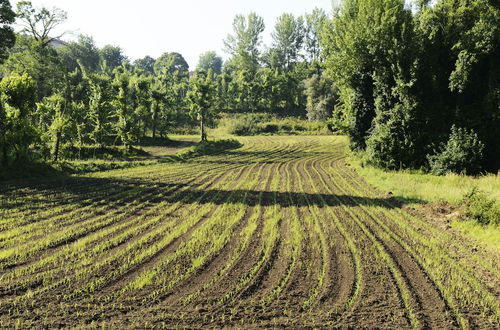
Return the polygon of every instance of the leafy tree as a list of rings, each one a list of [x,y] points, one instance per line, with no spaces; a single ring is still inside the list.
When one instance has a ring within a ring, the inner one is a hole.
[[[207,73],[203,71],[197,71],[190,81],[190,88],[188,94],[188,98],[190,103],[190,107],[194,115],[196,115],[200,123],[201,141],[207,141],[206,126],[206,122],[214,109],[216,90],[213,81],[213,73],[210,71]]]
[[[158,124],[164,121],[160,121],[161,114],[161,110],[166,108],[164,107],[166,92],[163,85],[159,80],[155,79],[151,87],[151,94],[152,98],[151,109],[151,116],[152,122],[151,126],[152,130],[152,137],[155,138],[159,127],[162,132],[162,127]]]
[[[401,105],[411,107],[402,111],[413,111],[414,102],[406,99],[410,90],[404,87],[411,84],[412,77],[411,73],[413,48],[412,19],[411,12],[405,8],[404,0],[369,0],[365,1],[353,0],[345,0],[329,26],[324,31],[322,37],[327,73],[336,84],[339,90],[340,105],[336,109],[336,123],[337,129],[345,130],[351,138],[351,144],[354,149],[364,150],[371,132],[373,120],[377,117],[378,123],[382,124],[391,117],[386,116],[387,111],[397,106],[397,111],[402,110]],[[395,88],[398,84],[401,88]]]
[[[307,97],[307,104],[306,108],[307,112],[307,118],[311,121],[325,121],[331,118],[334,105],[337,97],[335,88],[333,82],[325,77],[316,74],[304,81],[305,87],[305,93]]]
[[[9,158],[12,152],[15,154],[15,160],[18,161],[27,154],[28,147],[37,139],[37,133],[30,121],[30,114],[33,110],[35,104],[36,84],[34,80],[27,75],[14,75],[3,79],[0,83],[0,146],[2,154],[3,164],[6,167],[9,163]]]
[[[67,73],[63,90],[61,92],[65,100],[65,104],[69,123],[66,132],[68,142],[72,144],[76,141],[81,152],[81,148],[88,136],[88,120],[87,115],[90,93],[90,88],[88,79],[85,78],[86,73],[85,68],[78,59],[79,67],[74,70],[74,71]]]
[[[107,66],[110,70],[114,70],[115,68],[120,67],[123,63],[127,61],[127,57],[123,54],[123,50],[119,47],[110,45],[107,45],[98,51],[102,62],[105,62]]]
[[[449,129],[454,123],[460,127],[466,127],[474,130],[485,144],[484,168],[495,171],[500,167],[500,153],[498,128],[500,124],[500,117],[498,109],[500,102],[500,60],[500,24],[500,8],[492,1],[472,0],[474,1],[440,0],[433,4],[423,3],[416,15],[416,31],[421,37],[420,47],[421,51],[420,60],[421,64],[417,83],[420,91],[419,97],[427,119],[427,136],[430,144],[435,141],[446,142]]]
[[[215,51],[208,51],[200,56],[197,68],[198,70],[202,70],[207,71],[210,69],[216,74],[221,74],[222,72],[222,68],[223,62],[221,57],[217,55]]]
[[[152,81],[151,77],[145,76],[135,76],[133,80],[133,91],[135,114],[138,120],[137,129],[137,136],[144,137],[146,136],[147,130],[151,125],[151,121],[150,112],[152,104],[152,93],[151,89]]]
[[[67,13],[59,8],[53,8],[52,11],[44,7],[40,8],[36,8],[33,6],[31,1],[21,1],[17,3],[17,15],[23,28],[23,32],[29,33],[38,43],[44,47],[48,45],[52,40],[62,37],[62,35],[55,37],[51,37],[50,35],[53,30],[67,19]]]
[[[100,57],[99,50],[95,43],[94,39],[90,36],[83,35],[79,35],[77,42],[71,42],[64,46],[57,49],[57,51],[68,71],[71,72],[78,68],[78,62],[91,72],[96,72],[99,68]]]
[[[115,112],[116,119],[115,128],[118,137],[127,149],[131,149],[133,143],[137,141],[139,137],[138,122],[138,118],[135,111],[136,101],[135,93],[137,92],[134,79],[127,65],[122,65],[114,70],[113,88],[116,96],[112,102]]]
[[[233,108],[234,94],[233,96],[231,86],[232,76],[226,72],[224,72],[216,76],[217,102],[216,108],[220,110],[229,110]]]
[[[16,44],[12,50],[12,53],[2,66],[1,69],[4,75],[26,74],[36,81],[37,93],[37,100],[41,100],[42,98],[50,95],[63,88],[65,78],[66,70],[59,57],[56,50],[51,47],[45,47],[33,38],[26,35],[18,35],[16,39]]]
[[[450,135],[447,143],[442,145],[440,150],[437,154],[429,156],[428,157],[432,173],[438,175],[444,175],[448,172],[461,173],[472,175],[478,174],[481,170],[482,158],[483,158],[484,144],[479,140],[478,136],[473,130],[469,130],[452,126]]]
[[[272,34],[273,42],[271,50],[270,61],[271,67],[277,67],[284,71],[291,71],[298,60],[301,52],[304,40],[304,22],[302,17],[295,18],[292,14],[285,13],[278,18],[275,28],[275,30]]]
[[[16,15],[15,14],[11,7],[9,0],[0,0],[0,65],[8,55],[8,50],[14,46],[15,42],[15,34],[10,24],[14,23]]]
[[[148,73],[152,75],[154,74],[154,69],[155,59],[149,56],[145,56],[144,58],[138,59],[135,62],[134,60],[134,65],[135,67],[143,70]]]
[[[111,79],[108,75],[100,73],[101,74],[93,74],[88,78],[89,82],[90,92],[89,102],[87,115],[87,119],[91,128],[90,135],[91,140],[102,148],[104,145],[106,136],[111,133],[113,109],[112,102],[113,98],[112,83]]]
[[[48,97],[45,97],[42,102],[37,104],[38,111],[49,123],[48,129],[46,131],[46,140],[49,141],[51,153],[55,162],[59,161],[61,146],[65,137],[64,133],[70,124],[70,117],[68,111],[67,102],[63,95],[58,93]]]
[[[325,12],[321,9],[315,8],[311,14],[305,14],[305,31],[304,44],[306,59],[311,63],[317,63],[322,62],[321,53],[321,38],[322,32],[326,24],[328,18]]]
[[[177,72],[184,75],[187,75],[189,71],[189,66],[181,54],[174,52],[169,53],[165,53],[160,56],[155,62],[154,66],[154,70],[157,75],[161,73],[164,70],[171,74]]]
[[[167,130],[173,123],[173,118],[176,107],[182,107],[186,101],[184,96],[187,86],[184,78],[178,77],[178,73],[173,75],[169,74],[168,71],[164,71],[160,75],[156,76],[151,86],[151,91],[152,101],[151,105],[152,127],[153,138],[155,138],[158,132],[163,138],[166,134]]]
[[[224,42],[226,51],[233,56],[231,63],[231,65],[237,69],[247,70],[253,73],[257,71],[260,61],[260,50],[259,48],[262,42],[262,38],[261,35],[265,28],[265,26],[263,18],[254,13],[250,13],[247,17],[240,15],[236,16],[233,22],[233,34],[228,35]]]

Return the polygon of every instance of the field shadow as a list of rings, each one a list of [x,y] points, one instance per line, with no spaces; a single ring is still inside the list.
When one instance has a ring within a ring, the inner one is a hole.
[[[407,204],[422,203],[425,201],[412,198],[397,198],[391,197],[387,198],[381,197],[369,197],[341,194],[332,194],[301,192],[260,191],[254,190],[246,190],[194,189],[188,189],[190,196],[185,202],[186,204],[199,203],[199,204],[212,203],[219,205],[230,204],[243,204],[251,207],[256,206],[268,207],[271,206],[289,207],[293,206],[300,207],[308,206],[329,207],[346,206],[350,207],[365,206],[378,206],[391,209],[400,208]]]
[[[144,180],[74,177],[62,181],[30,186],[25,196],[17,196],[16,202],[1,205],[6,208],[15,208],[21,203],[33,203],[42,202],[42,200],[37,200],[36,193],[43,193],[48,190],[52,196],[53,206],[62,205],[71,200],[81,206],[91,205],[91,201],[79,201],[79,197],[86,196],[90,198],[95,190],[95,197],[99,198],[104,203],[113,201],[117,207],[124,205],[132,199],[152,196],[147,204],[152,205],[162,202],[171,198],[184,204],[204,204],[213,203],[218,205],[231,204],[243,204],[249,206],[261,206],[266,207],[273,206],[288,207],[295,206],[299,207],[308,206],[328,207],[345,206],[351,207],[364,206],[378,206],[390,209],[400,208],[407,204],[425,203],[423,200],[396,196],[386,197],[370,197],[340,194],[332,194],[305,192],[294,192],[247,190],[204,189],[194,183],[168,183],[152,180],[148,181]],[[122,203],[116,199],[116,195],[106,192],[105,188],[112,188],[113,193],[129,191],[127,201]],[[174,193],[182,188],[182,194],[174,196]]]

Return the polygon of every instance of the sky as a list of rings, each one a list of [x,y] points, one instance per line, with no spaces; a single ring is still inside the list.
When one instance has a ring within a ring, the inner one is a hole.
[[[286,12],[298,15],[310,12],[316,7],[324,9],[329,14],[332,9],[332,0],[141,0],[137,1],[123,0],[31,0],[35,7],[59,8],[67,11],[68,19],[55,33],[67,32],[63,40],[74,40],[79,33],[92,36],[99,47],[109,44],[121,47],[127,56],[132,60],[148,55],[156,58],[165,52],[177,52],[182,54],[192,69],[196,66],[200,54],[212,49],[225,59],[228,55],[223,52],[223,40],[232,30],[232,24],[235,14],[247,14],[253,11],[265,19],[266,29],[263,38],[265,44],[270,44],[271,36],[277,17]],[[18,0],[11,0],[13,8]]]

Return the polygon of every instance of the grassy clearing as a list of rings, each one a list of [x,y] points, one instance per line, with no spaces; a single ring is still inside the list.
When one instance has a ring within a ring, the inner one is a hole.
[[[498,253],[500,249],[500,226],[494,224],[486,225],[473,221],[467,221],[465,214],[470,213],[489,212],[491,207],[497,210],[500,204],[500,176],[492,174],[476,177],[453,174],[448,174],[444,176],[437,176],[416,171],[386,171],[370,166],[362,166],[360,161],[352,157],[348,161],[368,183],[387,193],[391,192],[396,199],[421,201],[418,203],[414,203],[413,206],[419,207],[419,203],[435,203],[446,202],[459,208],[460,216],[455,216],[452,221],[452,226],[458,229],[463,233],[479,242],[484,243]],[[466,197],[475,189],[479,190],[486,199],[482,204],[487,203],[488,199],[497,205],[488,206],[488,210],[475,210],[483,205],[472,205],[471,212],[464,206]],[[499,215],[498,211],[494,211],[487,217],[494,218]]]
[[[454,174],[450,174],[443,176],[437,176],[413,171],[386,171],[370,166],[361,166],[361,162],[351,159],[350,163],[354,165],[356,169],[369,183],[386,192],[391,192],[395,195],[407,198],[419,199],[426,202],[437,202],[444,201],[454,204],[460,203],[465,195],[470,192],[473,187],[476,187],[488,194],[492,198],[496,199],[500,201],[500,175],[489,174],[485,176],[475,177]]]

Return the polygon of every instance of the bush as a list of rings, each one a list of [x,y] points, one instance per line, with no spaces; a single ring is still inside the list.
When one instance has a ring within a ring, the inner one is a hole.
[[[336,92],[333,82],[325,77],[316,74],[304,81],[305,92],[304,92],[307,97],[307,103],[306,107],[307,113],[307,118],[311,121],[325,121],[331,117],[336,99],[337,99]]]
[[[383,113],[379,113],[374,122],[374,128],[366,142],[367,146],[366,150],[367,158],[370,164],[383,168],[392,170],[412,168],[417,168],[423,164],[419,160],[425,159],[425,152],[421,151],[420,145],[418,128],[415,127],[413,117],[414,109],[398,104],[395,107]]]
[[[500,207],[495,199],[490,199],[485,193],[481,191],[474,187],[469,193],[465,195],[463,200],[462,205],[465,209],[464,215],[465,219],[475,221],[480,224],[485,225],[496,225],[500,224]]]
[[[107,146],[101,147],[97,145],[85,145],[78,147],[70,145],[65,145],[62,149],[61,154],[61,158],[69,160],[99,159],[116,160],[126,160],[132,157],[145,156],[149,154],[141,149],[133,148],[133,147],[128,149],[124,147],[120,146]]]
[[[428,156],[429,163],[432,173],[436,175],[444,175],[449,172],[460,174],[461,173],[472,175],[478,174],[481,170],[481,164],[483,157],[484,144],[479,139],[476,133],[472,130],[469,131],[466,129],[453,126],[451,132],[448,142],[441,147],[441,151],[437,155]]]
[[[227,150],[236,149],[243,145],[238,141],[233,139],[222,139],[224,140],[204,141],[192,147],[177,154],[176,158],[180,160],[185,160],[199,156],[206,155],[210,155],[220,153]]]
[[[230,134],[240,136],[245,136],[279,134],[287,135],[306,134],[314,135],[331,133],[326,122],[311,122],[294,117],[280,118],[276,116],[265,113],[247,113],[245,114],[225,114],[219,122],[219,133]]]

